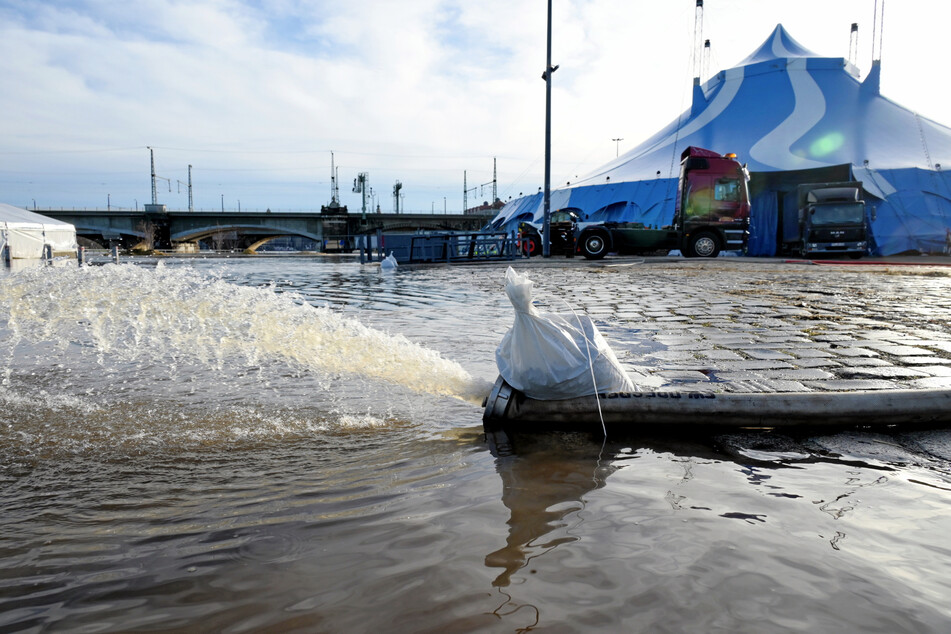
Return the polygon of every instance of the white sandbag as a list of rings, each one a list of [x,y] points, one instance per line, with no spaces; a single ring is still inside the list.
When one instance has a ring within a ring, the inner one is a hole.
[[[633,392],[635,387],[619,364],[615,355],[588,315],[540,313],[532,304],[532,281],[509,268],[506,273],[506,291],[515,309],[515,321],[511,329],[506,333],[496,351],[496,359],[500,374],[507,383],[530,398],[542,400],[561,400],[609,392]]]
[[[391,252],[386,258],[381,261],[380,265],[381,271],[393,271],[398,268],[398,264],[396,259]]]

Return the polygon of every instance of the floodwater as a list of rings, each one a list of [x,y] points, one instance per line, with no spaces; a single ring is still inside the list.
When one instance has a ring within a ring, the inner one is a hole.
[[[120,631],[683,632],[947,632],[951,621],[951,431],[881,434],[856,431],[805,437],[752,432],[707,437],[550,435],[522,442],[513,456],[494,456],[483,441],[479,401],[495,377],[494,350],[514,318],[503,288],[502,267],[380,271],[375,267],[287,258],[259,258],[31,269],[0,276],[0,631],[116,632]],[[665,273],[659,283],[651,268],[524,268],[541,296],[591,312],[608,337],[638,330],[626,321],[652,301],[699,287],[696,277]],[[889,279],[888,309],[921,316],[921,297],[949,296],[947,277]],[[823,280],[797,272],[803,293],[814,293]],[[728,283],[707,272],[704,288]],[[600,304],[586,305],[587,288]]]

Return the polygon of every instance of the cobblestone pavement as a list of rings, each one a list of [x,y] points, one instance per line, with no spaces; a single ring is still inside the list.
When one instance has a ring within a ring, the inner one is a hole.
[[[951,387],[951,267],[883,264],[813,264],[802,262],[724,258],[708,261],[646,258],[557,266],[531,267],[540,303],[549,295],[547,310],[565,312],[563,300],[592,316],[627,370],[640,386],[743,392],[829,391]]]

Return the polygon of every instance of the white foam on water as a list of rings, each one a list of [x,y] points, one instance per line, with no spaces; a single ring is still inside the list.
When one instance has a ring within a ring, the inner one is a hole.
[[[257,406],[235,405],[181,408],[151,401],[126,401],[98,402],[99,395],[58,395],[26,385],[0,385],[0,411],[5,412],[0,424],[0,470],[13,458],[33,459],[56,455],[105,454],[116,453],[125,455],[166,450],[171,451],[250,447],[259,448],[269,443],[318,438],[345,437],[353,434],[389,432],[405,428],[408,422],[390,416],[370,413],[358,414],[295,406],[262,408]]]
[[[117,265],[63,269],[39,268],[0,278],[0,332],[9,333],[8,344],[14,347],[20,341],[51,344],[62,349],[77,347],[96,356],[99,363],[111,361],[202,365],[210,368],[253,367],[268,361],[324,376],[353,375],[400,385],[416,392],[457,398],[479,404],[491,387],[488,382],[471,377],[460,365],[399,335],[387,334],[325,308],[308,305],[300,296],[267,288],[241,286],[184,268]]]

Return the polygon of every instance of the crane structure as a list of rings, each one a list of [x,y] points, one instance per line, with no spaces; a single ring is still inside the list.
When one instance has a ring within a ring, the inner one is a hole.
[[[332,150],[331,153],[331,207],[335,207],[339,205],[339,199],[338,176],[335,166],[334,159],[334,154]]]
[[[393,186],[394,208],[396,214],[400,214],[400,203],[401,191],[403,186],[401,181],[397,180]]]

